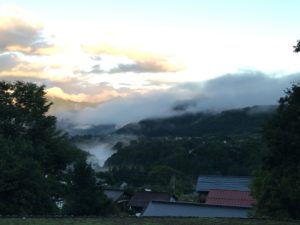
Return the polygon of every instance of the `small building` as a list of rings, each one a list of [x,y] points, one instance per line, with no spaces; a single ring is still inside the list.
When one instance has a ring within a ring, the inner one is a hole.
[[[156,192],[148,191],[145,191],[141,192],[136,192],[131,198],[128,204],[129,207],[136,213],[141,213],[147,206],[151,201],[173,202],[177,201],[177,197],[174,195],[164,192]]]
[[[249,177],[233,176],[199,176],[197,182],[196,186],[196,190],[199,194],[199,201],[203,203],[206,202],[206,198],[208,194],[209,190],[230,190],[241,191],[245,191],[249,192],[250,190],[251,178]]]
[[[126,208],[129,201],[132,195],[126,191],[118,189],[104,189],[104,194],[107,198],[111,200],[115,203],[121,208],[124,209]]]
[[[211,205],[226,206],[241,207],[248,208],[252,208],[252,207],[255,202],[249,191],[226,190],[218,190],[214,189],[216,190],[209,190],[207,198],[205,204]]]
[[[226,218],[224,217],[231,218],[247,218],[250,210],[246,207],[227,206],[223,206],[204,204],[200,204],[180,202],[175,202],[155,201],[151,201],[145,209],[141,216],[148,217],[219,217]]]

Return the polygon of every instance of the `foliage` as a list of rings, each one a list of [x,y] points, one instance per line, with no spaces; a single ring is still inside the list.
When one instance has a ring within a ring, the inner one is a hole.
[[[144,120],[136,124],[130,124],[118,130],[118,133],[127,134],[142,135],[146,137],[190,137],[213,136],[223,137],[237,135],[247,135],[259,132],[259,128],[268,120],[269,120],[276,109],[272,106],[255,106],[241,109],[229,110],[218,113],[192,113],[168,118],[158,119],[150,119]]]
[[[13,83],[0,81],[0,153],[1,157],[0,162],[0,214],[5,215],[41,215],[57,213],[56,201],[62,198],[66,191],[66,185],[63,184],[66,179],[66,167],[77,160],[86,158],[86,154],[71,144],[66,136],[57,131],[56,126],[56,118],[47,114],[48,110],[51,105],[47,100],[45,96],[45,87],[19,81]]]
[[[268,148],[268,153],[261,169],[257,174],[253,187],[254,196],[257,198],[257,213],[273,217],[283,217],[300,218],[300,134],[300,85],[294,85],[286,91],[286,96],[279,99],[279,106],[276,113],[271,121],[269,122],[264,131],[264,135]]]
[[[103,216],[110,215],[114,213],[115,209],[111,201],[104,196],[104,195],[96,185],[96,179],[94,170],[83,160],[81,160],[74,165],[74,168],[70,174],[71,175],[70,180],[69,191],[67,196],[64,208],[64,213],[69,214],[76,216],[88,216],[86,215]]]
[[[294,47],[294,52],[300,52],[300,40],[298,40],[296,45]]]
[[[196,179],[200,174],[223,175],[250,175],[254,169],[258,166],[265,151],[265,147],[261,141],[259,136],[252,135],[252,137],[236,136],[223,138],[211,136],[207,136],[195,138],[166,138],[144,139],[139,141],[133,142],[128,146],[122,147],[106,161],[106,166],[110,167],[109,171],[100,173],[99,176],[111,185],[119,186],[123,181],[129,185],[135,187],[149,187],[155,190],[162,191],[173,191],[174,184],[176,194],[188,193],[192,191]]]

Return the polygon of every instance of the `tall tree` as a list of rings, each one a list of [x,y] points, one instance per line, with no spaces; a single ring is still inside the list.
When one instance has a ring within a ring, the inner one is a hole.
[[[55,201],[63,196],[65,187],[63,184],[66,176],[65,172],[68,165],[79,159],[86,159],[86,154],[71,144],[66,136],[57,131],[56,126],[56,118],[47,114],[48,110],[51,105],[47,100],[44,86],[39,86],[33,83],[27,83],[19,81],[13,83],[2,81],[0,83],[0,147],[0,214],[48,214],[56,212],[56,208]]]
[[[258,172],[253,185],[253,193],[257,201],[256,209],[258,214],[274,217],[287,217],[299,219],[300,217],[300,86],[295,84],[291,88],[286,91],[286,96],[279,99],[279,106],[275,115],[266,127],[264,131],[264,135],[268,148],[268,153],[260,172]]]

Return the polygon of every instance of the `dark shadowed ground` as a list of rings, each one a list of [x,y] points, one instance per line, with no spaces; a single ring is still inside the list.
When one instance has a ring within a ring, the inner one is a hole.
[[[211,219],[207,218],[26,218],[22,219],[8,218],[2,218],[0,221],[0,225],[300,225],[300,221],[278,221],[268,220],[246,219],[229,219],[215,218]]]

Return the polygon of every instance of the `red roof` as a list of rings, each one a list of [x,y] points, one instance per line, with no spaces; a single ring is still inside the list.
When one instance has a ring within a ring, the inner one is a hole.
[[[249,191],[226,190],[213,189],[214,190],[209,190],[207,198],[205,203],[207,204],[214,205],[229,206],[246,207],[251,208],[255,201],[252,197]]]

